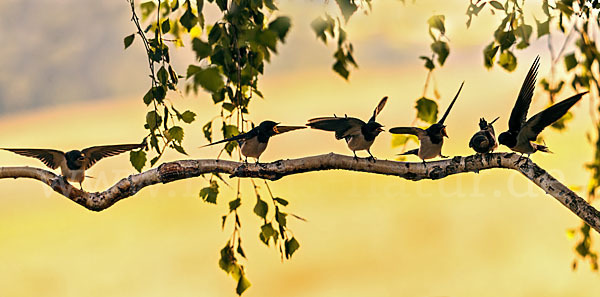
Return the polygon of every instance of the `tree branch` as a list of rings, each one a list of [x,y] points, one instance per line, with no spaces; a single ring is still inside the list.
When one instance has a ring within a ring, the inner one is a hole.
[[[523,159],[518,163],[519,155],[512,153],[496,153],[463,157],[459,156],[444,160],[424,163],[401,162],[382,160],[371,162],[365,159],[356,160],[352,157],[330,153],[326,154],[296,159],[281,160],[269,163],[257,164],[247,164],[233,161],[209,159],[201,160],[184,160],[165,163],[156,168],[124,178],[108,189],[102,192],[89,193],[75,188],[60,176],[43,169],[28,167],[0,167],[0,178],[29,178],[39,180],[50,186],[53,190],[90,210],[101,211],[111,206],[119,200],[135,195],[138,191],[147,186],[195,177],[209,173],[226,173],[233,177],[246,177],[276,180],[288,175],[314,171],[337,169],[397,176],[408,180],[439,179],[458,173],[473,172],[494,168],[504,168],[518,171],[560,202],[600,234],[600,212],[532,161]]]

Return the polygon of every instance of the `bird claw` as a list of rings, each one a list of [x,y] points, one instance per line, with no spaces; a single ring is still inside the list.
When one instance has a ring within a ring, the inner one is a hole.
[[[440,157],[443,158],[449,158],[449,156],[447,156],[440,154]]]
[[[373,164],[374,162],[375,164],[377,159],[373,156],[371,156],[366,159],[371,162],[372,160]]]

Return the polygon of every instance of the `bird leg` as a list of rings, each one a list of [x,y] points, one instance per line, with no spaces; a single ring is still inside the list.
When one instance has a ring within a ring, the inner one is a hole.
[[[370,158],[369,156],[368,160],[372,161],[371,160],[375,163],[376,162],[376,158],[371,154],[370,149],[367,149],[368,154],[369,152]]]
[[[522,159],[523,157],[523,153],[520,154],[522,155],[520,155],[518,160],[514,163],[514,165],[518,165]]]
[[[81,189],[83,192],[82,183],[83,182],[79,182],[80,187],[80,191]]]
[[[355,151],[353,151],[354,156],[354,160],[358,161],[358,158]]]

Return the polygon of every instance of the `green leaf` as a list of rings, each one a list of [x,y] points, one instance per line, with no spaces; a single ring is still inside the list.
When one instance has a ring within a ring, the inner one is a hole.
[[[220,25],[218,24],[212,27],[213,28],[209,31],[208,40],[209,44],[215,44],[220,38],[222,34],[222,29]]]
[[[211,46],[207,43],[198,38],[194,38],[192,41],[192,48],[196,54],[197,59],[200,60],[204,58],[208,57],[212,54],[212,50]]]
[[[499,46],[494,46],[496,42],[492,41],[484,50],[484,63],[485,67],[489,69],[489,68],[493,67],[496,54],[499,48]]]
[[[171,20],[167,19],[161,24],[161,30],[163,34],[165,34],[169,32],[170,30],[170,21]]]
[[[351,16],[355,13],[358,8],[354,2],[353,0],[336,0],[336,1],[345,20],[347,22]]]
[[[241,204],[241,198],[237,197],[239,198],[233,200],[229,202],[229,206],[230,212],[236,210]]]
[[[437,41],[433,43],[432,42],[431,47],[432,51],[438,55],[437,59],[439,64],[443,65],[449,54],[450,50],[448,43],[443,41]]]
[[[184,132],[182,128],[178,126],[173,126],[175,127],[171,127],[168,131],[168,134],[171,138],[180,143],[183,139],[184,135]]]
[[[180,117],[182,121],[188,124],[192,123],[195,119],[196,115],[195,113],[188,110],[181,114],[181,117]]]
[[[298,241],[294,238],[296,237],[292,237],[291,239],[285,241],[285,248],[286,258],[289,259],[300,246]]]
[[[513,31],[497,31],[495,35],[496,40],[500,45],[501,50],[504,50],[509,48],[515,43],[516,39],[516,37]]]
[[[275,218],[279,225],[285,227],[287,223],[287,218],[286,220],[287,214],[279,211],[277,207],[276,209],[276,213]]]
[[[202,128],[202,130],[206,139],[210,142],[212,142],[212,121],[208,121]]]
[[[229,138],[237,135],[240,134],[240,133],[237,126],[233,125],[223,125],[222,129],[224,138]]]
[[[169,76],[167,70],[163,67],[165,66],[161,66],[161,67],[157,73],[157,77],[160,83],[164,85],[165,84],[167,83]]]
[[[325,32],[329,26],[327,21],[321,17],[318,17],[311,22],[311,26],[313,30],[316,34],[318,39],[319,38],[324,42],[326,42],[327,38],[325,34]]]
[[[436,101],[423,97],[419,99],[418,98],[416,106],[417,112],[417,117],[425,122],[433,124],[437,121],[438,106]]]
[[[274,0],[264,0],[264,2],[265,6],[271,10],[278,10],[278,9],[274,3]]]
[[[190,7],[188,7],[188,8],[179,20],[182,25],[182,26],[186,28],[188,32],[197,24],[198,20],[199,19],[195,16]]]
[[[248,289],[251,285],[251,284],[244,274],[242,274],[238,281],[237,287],[236,288],[236,292],[238,295],[242,295],[242,293]]]
[[[221,11],[226,11],[227,9],[227,0],[215,0],[216,4],[217,4]]]
[[[130,161],[134,168],[140,173],[142,169],[145,165],[146,161],[146,155],[145,151],[141,150],[139,151],[130,151]]]
[[[204,0],[196,0],[197,4],[197,11],[198,15],[201,15],[203,10],[204,2]]]
[[[126,49],[133,43],[135,36],[135,34],[133,34],[126,36],[124,39],[124,49]]]
[[[148,92],[144,95],[143,100],[146,105],[148,105],[153,102],[154,97],[153,92],[153,88],[150,88]]]
[[[214,67],[205,68],[205,69],[193,65],[189,65],[187,72],[187,76],[188,78],[192,76],[194,77],[194,84],[202,86],[206,90],[213,93],[218,91],[224,87],[224,82],[219,72],[218,68]]]
[[[276,235],[277,233],[273,227],[271,223],[267,223],[262,226],[261,227],[261,232],[259,238],[267,245],[269,245],[270,238],[273,238],[275,242],[276,240]]]
[[[431,58],[425,56],[421,56],[418,58],[425,60],[425,68],[427,68],[428,70],[432,70],[436,67],[431,59]]]
[[[140,8],[142,13],[142,21],[144,21],[156,8],[156,4],[152,1],[148,1],[140,4]]]
[[[489,4],[493,6],[495,8],[499,10],[504,10],[504,8],[502,4],[500,2],[496,1],[490,1]]]
[[[184,155],[188,155],[184,148],[181,146],[177,144],[173,143],[174,144],[171,144],[174,149],[178,152]]]
[[[550,20],[552,19],[548,18],[549,19],[544,22],[539,22],[536,18],[537,32],[537,37],[539,38],[547,34],[549,34],[550,30],[549,28]]]
[[[578,64],[577,60],[575,56],[575,53],[572,53],[565,56],[564,59],[566,70],[569,71],[577,66]]]
[[[347,80],[349,75],[349,72],[343,62],[342,62],[338,60],[333,66],[333,70],[345,79]]]
[[[218,183],[214,180],[210,182],[210,186],[202,189],[201,190],[199,195],[203,200],[204,201],[208,203],[216,204],[219,191],[218,189],[219,189]]]
[[[254,213],[258,216],[264,219],[265,219],[268,212],[268,204],[264,201],[259,198],[257,198],[257,200],[256,204],[254,208]]]
[[[280,204],[284,206],[286,206],[290,203],[288,201],[282,198],[276,197],[277,198],[273,198],[273,200]]]
[[[285,41],[285,38],[291,26],[291,21],[290,17],[282,16],[277,18],[269,24],[268,29],[276,33],[280,40],[283,42]]]
[[[511,72],[515,70],[517,65],[517,60],[513,53],[512,52],[507,50],[501,53],[498,63],[499,65],[508,71]]]
[[[400,147],[401,146],[405,145],[408,141],[412,141],[416,143],[418,143],[418,139],[415,135],[397,134],[393,134],[392,137],[392,148]]]
[[[155,111],[151,111],[147,113],[146,118],[146,123],[148,127],[148,129],[153,130],[157,129],[160,124],[162,121],[162,117]]]
[[[428,22],[430,33],[432,29],[437,29],[443,36],[445,33],[445,24],[444,26],[445,20],[445,16],[443,15],[435,15],[431,17],[427,20],[427,24]]]

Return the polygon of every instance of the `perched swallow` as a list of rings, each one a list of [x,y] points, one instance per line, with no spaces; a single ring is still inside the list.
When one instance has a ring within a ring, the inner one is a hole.
[[[359,119],[351,117],[338,117],[334,115],[334,117],[323,117],[310,119],[306,125],[312,128],[327,131],[334,131],[336,139],[344,139],[347,143],[349,149],[353,151],[355,160],[357,160],[356,151],[365,150],[369,153],[371,159],[375,161],[374,156],[370,153],[370,148],[374,142],[375,138],[383,131],[383,126],[375,121],[377,116],[385,106],[388,97],[386,95],[379,103],[374,111],[372,116],[367,123]]]
[[[509,129],[499,135],[498,139],[499,143],[508,147],[513,151],[529,155],[537,151],[550,152],[548,148],[544,145],[533,143],[544,129],[565,115],[571,107],[581,99],[587,92],[580,93],[553,105],[535,115],[526,121],[528,111],[534,91],[537,72],[539,65],[539,57],[536,58],[526,77],[519,94],[516,102],[512,110],[508,124]]]
[[[440,120],[426,129],[422,129],[417,127],[399,127],[391,128],[388,132],[395,134],[409,134],[416,135],[418,138],[421,146],[417,149],[410,150],[400,155],[408,155],[413,154],[418,156],[425,163],[426,159],[434,158],[438,156],[446,158],[441,152],[442,146],[444,141],[443,137],[448,137],[444,123],[444,122],[460,93],[465,82],[463,82],[451,103]]]
[[[61,168],[62,175],[66,180],[79,183],[81,188],[85,177],[85,171],[95,164],[95,163],[103,158],[113,156],[135,149],[144,147],[144,144],[126,144],[120,145],[97,146],[84,149],[82,151],[76,150],[72,150],[65,153],[59,150],[47,149],[25,149],[3,148],[1,149],[25,156],[36,158],[40,160],[47,166],[52,169]]]
[[[257,126],[247,132],[203,146],[204,147],[232,141],[236,141],[240,144],[241,150],[241,154],[245,156],[247,161],[247,157],[251,157],[256,159],[256,163],[259,163],[259,158],[266,148],[270,137],[279,134],[291,131],[307,128],[303,126],[279,126],[278,123],[267,120],[262,122]]]
[[[493,128],[492,124],[500,118],[498,117],[489,123],[483,118],[481,118],[479,123],[480,131],[476,132],[471,139],[469,143],[469,147],[473,148],[477,153],[488,153],[492,152],[496,149],[498,145],[495,136],[494,128]]]

